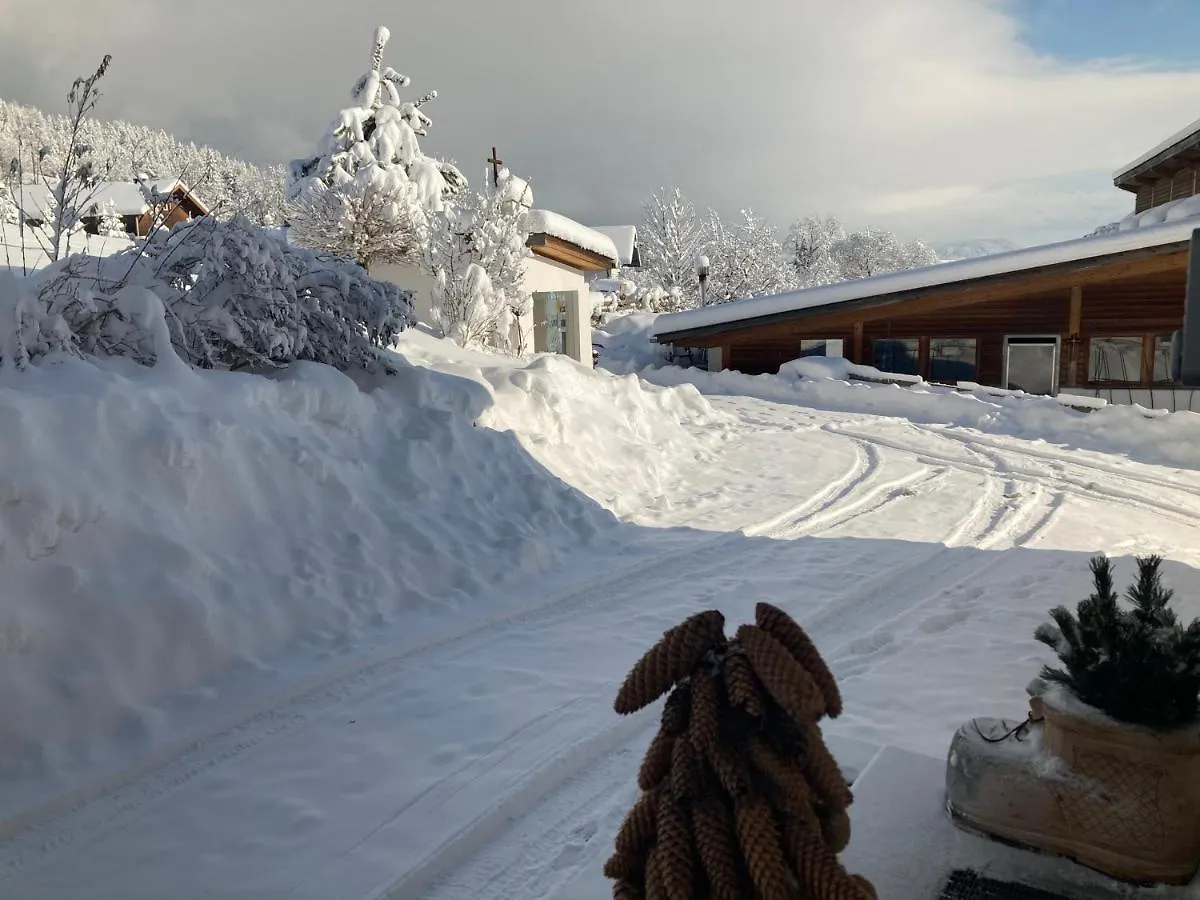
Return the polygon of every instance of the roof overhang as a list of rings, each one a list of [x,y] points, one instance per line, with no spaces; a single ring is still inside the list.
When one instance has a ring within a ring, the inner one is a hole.
[[[564,239],[545,233],[530,234],[526,244],[535,255],[583,271],[609,271],[617,266],[616,261]]]
[[[716,324],[655,333],[655,343],[706,346],[720,344],[720,338],[775,325],[804,321],[819,323],[823,327],[908,314],[923,314],[943,309],[1035,295],[1099,281],[1107,281],[1186,268],[1190,240],[1184,240],[1088,258],[883,294],[874,295]],[[906,310],[894,309],[900,304],[909,304]]]
[[[1136,193],[1141,185],[1200,162],[1200,127],[1189,132],[1185,132],[1170,143],[1157,149],[1147,156],[1114,174],[1114,185],[1121,189]]]

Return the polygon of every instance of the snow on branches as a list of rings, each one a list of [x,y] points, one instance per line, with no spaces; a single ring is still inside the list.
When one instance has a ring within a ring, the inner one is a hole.
[[[352,259],[367,269],[373,264],[414,262],[420,259],[430,213],[441,211],[444,199],[464,189],[466,181],[455,167],[423,155],[418,140],[432,124],[422,107],[437,96],[434,91],[413,102],[402,101],[400,90],[409,86],[410,78],[383,64],[383,53],[391,33],[382,26],[376,32],[370,70],[359,78],[352,92],[354,105],[342,110],[330,126],[316,154],[292,162],[287,192],[287,214],[293,235],[301,244]]]
[[[201,368],[249,369],[280,366],[296,360],[311,360],[344,369],[379,367],[379,348],[388,345],[411,320],[411,298],[396,286],[375,281],[353,263],[289,244],[238,216],[228,222],[205,217],[152,233],[140,247],[104,258],[71,257],[38,274],[39,302],[50,325],[62,319],[79,350],[90,355],[127,356],[147,365],[157,360],[163,344],[139,316],[130,316],[123,300],[131,290],[149,291],[161,301],[173,350],[187,363]]]
[[[532,201],[527,183],[502,168],[482,193],[464,193],[447,204],[442,215],[432,217],[426,265],[435,278],[434,317],[445,335],[463,346],[485,346],[520,355],[528,350],[528,337],[522,330],[522,321],[530,312],[531,297],[523,288],[524,260],[529,254],[526,244],[529,233],[529,211]]]

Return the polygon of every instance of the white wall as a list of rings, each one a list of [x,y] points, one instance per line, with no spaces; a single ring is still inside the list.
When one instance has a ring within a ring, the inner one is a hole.
[[[420,265],[384,263],[375,265],[370,268],[370,275],[380,281],[392,283],[411,293],[416,317],[418,321],[427,325],[434,325],[432,306],[433,277]]]

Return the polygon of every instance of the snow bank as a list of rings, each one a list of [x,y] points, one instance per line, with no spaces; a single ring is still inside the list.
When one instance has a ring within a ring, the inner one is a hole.
[[[120,359],[99,364],[66,357],[21,372],[0,371],[0,577],[0,773],[15,766],[48,765],[75,740],[114,731],[154,738],[157,707],[238,666],[256,668],[297,639],[331,641],[398,620],[414,627],[462,615],[468,605],[485,610],[505,590],[562,566],[570,554],[614,540],[617,517],[575,487],[609,498],[654,490],[723,434],[723,421],[693,387],[666,390],[544,356],[526,364],[464,351],[415,332],[403,336],[395,376],[364,376],[362,386],[328,366],[299,362],[275,377],[141,367]],[[442,368],[429,364],[441,352]]]
[[[654,323],[658,317],[655,313],[637,312],[613,317],[600,328],[593,330],[593,343],[600,346],[597,366],[617,374],[625,374],[637,372],[647,367],[658,367],[668,363],[668,348],[652,341]]]
[[[717,373],[673,367],[641,370],[640,377],[661,385],[693,384],[704,394],[745,396],[826,410],[903,418],[917,423],[955,426],[1121,455],[1143,462],[1200,470],[1200,415],[1188,412],[1170,413],[1154,411],[1150,414],[1138,406],[1110,405],[1087,413],[1068,408],[1060,399],[1022,395],[996,396],[989,392],[963,393],[947,388],[923,383],[910,387],[849,381],[835,372],[853,367],[831,360],[804,360],[786,364],[779,375],[750,375],[729,371]]]
[[[623,517],[661,498],[683,468],[704,459],[733,433],[733,419],[715,411],[695,387],[687,383],[667,389],[644,381],[632,374],[619,376],[589,368],[561,355],[542,354],[525,364],[489,354],[467,352],[449,343],[412,330],[403,334],[396,347],[408,358],[487,386],[494,401],[478,420],[487,427],[514,432],[534,457],[553,473]]]
[[[532,234],[544,233],[571,243],[612,260],[615,268],[620,258],[615,245],[611,237],[560,214],[548,210],[534,209],[529,213],[528,228]]]
[[[49,246],[48,237],[43,237],[40,243],[36,233],[31,229],[22,230],[17,224],[0,223],[0,268],[8,268],[18,273],[38,271],[48,266],[50,261],[42,245]],[[104,257],[115,255],[134,246],[132,239],[121,236],[106,236],[77,233],[70,236],[68,249],[70,253],[80,253],[91,256]]]

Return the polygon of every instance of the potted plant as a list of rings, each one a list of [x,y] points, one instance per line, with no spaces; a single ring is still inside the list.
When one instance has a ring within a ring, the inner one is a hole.
[[[1051,622],[1039,626],[1034,637],[1054,650],[1062,666],[1046,666],[1031,688],[1030,717],[1014,729],[993,721],[963,726],[952,744],[947,780],[949,811],[969,827],[1063,856],[1127,881],[1181,884],[1193,879],[1200,862],[1200,619],[1184,627],[1170,607],[1172,592],[1162,584],[1160,556],[1138,557],[1136,578],[1122,602],[1115,591],[1112,562],[1103,556],[1091,560],[1094,592],[1072,612],[1061,606],[1050,611]]]

